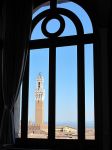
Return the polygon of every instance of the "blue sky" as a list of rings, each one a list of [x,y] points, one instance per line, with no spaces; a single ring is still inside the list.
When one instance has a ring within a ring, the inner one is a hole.
[[[63,122],[67,124],[71,123],[75,125],[77,124],[77,70],[77,48],[76,44],[71,46],[63,47],[58,47],[56,50],[56,123],[63,123]],[[35,120],[35,97],[36,83],[36,79],[39,73],[40,71],[44,77],[44,87],[46,92],[45,96],[44,105],[44,119],[46,123],[48,120],[48,80],[49,72],[48,74],[49,66],[49,50],[47,47],[46,49],[42,49],[32,50],[30,53],[30,70],[29,91],[29,117],[28,119],[34,122]],[[86,106],[85,104],[86,112],[86,124],[89,122],[93,122],[94,120],[94,93],[93,72],[93,44],[86,44],[85,47],[85,98]],[[87,14],[81,7],[76,4],[69,2],[70,3],[60,4],[59,3],[58,7],[67,8],[73,11],[80,19],[83,25],[85,35],[87,33],[92,33],[93,31],[92,27],[91,22]],[[77,31],[72,22],[68,18],[63,16],[65,21],[66,26],[64,31],[61,36],[73,35],[77,35]],[[32,34],[31,40],[32,39],[36,39],[45,38],[41,31],[41,26],[42,20],[35,28]],[[48,31],[52,32],[57,29],[58,29],[59,24],[55,21],[57,20],[53,20],[48,24],[47,29]],[[44,10],[50,8],[48,7],[43,7],[37,11],[33,16],[33,18],[39,13]]]

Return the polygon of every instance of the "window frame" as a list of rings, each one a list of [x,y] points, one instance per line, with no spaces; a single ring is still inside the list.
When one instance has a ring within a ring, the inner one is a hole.
[[[18,145],[19,144],[28,147],[33,145],[35,147],[46,148],[57,147],[61,147],[65,146],[69,148],[74,145],[78,148],[85,147],[89,149],[94,147],[95,149],[96,145],[96,125],[95,126],[95,140],[84,140],[85,138],[85,94],[84,65],[84,44],[88,44],[93,43],[94,50],[95,48],[95,34],[93,33],[91,34],[80,34],[75,36],[59,37],[52,40],[52,39],[32,40],[29,43],[29,49],[25,72],[23,82],[22,89],[22,111],[21,132],[21,137],[20,139],[16,139],[16,144]],[[71,44],[79,46],[78,47],[77,49],[78,55],[78,83],[78,121],[78,140],[55,139],[55,101],[54,96],[55,98],[55,90],[56,92],[55,86],[55,82],[56,76],[55,72],[56,68],[56,47],[73,45]],[[27,138],[28,120],[28,102],[29,82],[29,68],[30,56],[29,58],[30,53],[30,49],[38,49],[45,48],[49,48],[49,106],[53,105],[51,106],[53,107],[49,107],[49,114],[48,135],[48,139],[29,139]],[[49,0],[47,0],[41,1],[37,1],[33,4],[35,5],[34,9],[35,11],[37,7],[43,3],[48,1]],[[52,9],[55,9],[55,2],[51,4]],[[36,22],[33,24],[32,22],[32,31],[34,27],[35,26]],[[65,41],[69,41],[69,43],[63,42]],[[54,43],[54,41],[55,40],[58,42]],[[53,67],[54,69],[55,70],[51,71]],[[79,121],[79,118],[83,118],[81,119]],[[53,99],[54,99],[54,103],[52,100]],[[50,113],[51,114],[53,115],[51,117]],[[96,120],[95,119],[95,124],[96,124]],[[94,69],[95,71],[95,67],[94,65]],[[25,100],[24,102],[23,100],[24,98]]]

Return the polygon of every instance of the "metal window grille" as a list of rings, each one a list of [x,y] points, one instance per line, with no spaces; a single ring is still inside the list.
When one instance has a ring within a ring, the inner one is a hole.
[[[55,0],[50,0],[50,9],[44,11],[35,17],[32,22],[32,31],[38,23],[38,22],[44,18],[41,28],[43,33],[43,34],[48,38],[44,39],[31,40],[29,44],[29,49],[34,49],[49,48],[49,104],[48,131],[48,139],[51,143],[55,141],[55,110],[56,84],[56,47],[69,46],[73,45],[77,45],[77,61],[78,67],[77,65],[78,87],[78,141],[83,142],[85,139],[85,87],[84,66],[84,44],[94,43],[94,33],[86,34],[84,34],[83,26],[80,20],[75,14],[68,10],[64,8],[57,8],[57,1]],[[22,102],[22,114],[21,133],[21,138],[23,139],[27,139],[28,118],[28,99],[29,73],[29,55],[26,67],[23,85],[23,94],[22,99],[26,99]],[[77,30],[77,35],[59,37],[64,30],[64,29],[66,25],[62,15],[67,16],[73,23]],[[60,27],[58,31],[54,33],[49,33],[46,28],[47,23],[52,19],[57,19],[60,23]]]

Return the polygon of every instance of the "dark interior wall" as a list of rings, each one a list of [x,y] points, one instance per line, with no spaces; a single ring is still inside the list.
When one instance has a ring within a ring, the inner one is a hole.
[[[1,122],[2,113],[3,111],[2,112],[3,107],[2,94],[2,86],[1,88],[2,84],[1,81],[2,83],[2,41],[3,43],[2,38],[2,21],[3,17],[2,10],[2,2],[1,0],[0,11],[0,124]]]
[[[97,95],[96,104],[97,109],[96,112],[96,120],[98,123],[98,136],[100,143],[100,148],[103,150],[109,150],[111,145],[111,135],[110,128],[111,130],[110,122],[111,118],[110,114],[111,114],[110,104],[111,100],[109,94],[110,96],[109,90],[109,86],[110,82],[109,77],[109,69],[110,71],[109,64],[109,52],[112,46],[110,48],[109,41],[111,41],[112,40],[109,34],[112,34],[112,33],[109,26],[110,26],[111,20],[111,1],[109,0],[99,0],[95,2],[96,12],[96,23],[95,21],[96,27],[96,32],[97,36],[96,41],[97,46],[96,50],[99,51],[95,53],[97,53],[97,60],[96,62],[97,68],[96,72],[97,78],[96,84],[99,83],[99,86],[95,88],[98,90],[96,91]]]
[[[101,110],[101,137],[102,149],[105,150],[110,149],[111,139],[111,135],[110,128],[111,130],[110,122],[111,118],[110,114],[111,114],[110,104],[111,100],[109,96],[109,86],[110,82],[109,77],[109,69],[112,69],[110,68],[109,67],[109,55],[108,55],[111,48],[108,42],[112,40],[109,35],[110,34],[112,34],[112,33],[109,26],[110,26],[111,22],[111,10],[112,6],[111,5],[111,1],[109,0],[105,0],[103,1],[99,0],[97,3],[97,8],[98,16],[97,20],[99,20],[98,27],[99,25],[98,33],[99,35],[97,40],[99,45],[100,52],[101,70],[100,68],[101,74],[101,79],[100,77],[101,87],[101,93],[99,103],[99,107]]]
[[[112,150],[112,17],[109,18],[111,18],[109,22],[109,29],[108,33],[109,31],[108,42],[108,48],[109,46],[108,53],[108,64],[109,70],[108,74],[109,78],[108,76],[109,82],[109,116],[110,120],[109,118],[110,124],[110,136],[111,148]],[[112,8],[111,10],[111,15],[112,13]]]

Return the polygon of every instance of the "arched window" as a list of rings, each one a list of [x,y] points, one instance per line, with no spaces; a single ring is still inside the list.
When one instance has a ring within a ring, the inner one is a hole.
[[[35,70],[38,69],[39,59],[41,59],[41,64],[47,64],[47,79],[47,88],[46,93],[48,101],[48,105],[46,109],[44,109],[48,111],[48,135],[47,140],[52,144],[55,140],[60,138],[56,136],[57,132],[66,132],[65,137],[61,139],[74,139],[83,143],[85,139],[89,139],[87,133],[91,132],[93,133],[92,138],[94,142],[95,139],[94,130],[94,69],[93,64],[94,48],[94,33],[92,23],[90,17],[84,9],[80,5],[73,2],[72,0],[68,2],[64,3],[59,3],[55,0],[49,1],[45,0],[45,7],[42,7],[36,12],[36,8],[39,8],[39,5],[42,6],[42,2],[37,3],[35,9],[35,13],[33,14],[32,25],[32,33],[31,40],[29,46],[29,60],[27,64],[26,77],[25,79],[27,83],[27,85],[23,83],[23,85],[28,87],[33,86],[33,82],[29,80],[29,66],[32,67],[31,59],[35,57]],[[60,121],[60,116],[65,113],[66,119],[62,119],[70,122],[69,118],[71,113],[72,119],[76,120],[76,127],[75,125],[76,133],[76,139],[71,132],[75,132],[74,128],[67,125],[56,129],[58,122],[58,118]],[[22,126],[22,137],[27,138],[28,126],[24,120],[23,123],[26,124]],[[87,125],[88,121],[93,121],[93,131],[89,130]],[[28,100],[26,107],[27,116],[28,114]],[[40,53],[37,58],[35,50]],[[28,96],[28,88],[22,88],[27,89],[26,92]],[[46,56],[42,55],[41,52],[46,54]],[[37,71],[42,73],[42,70]]]

